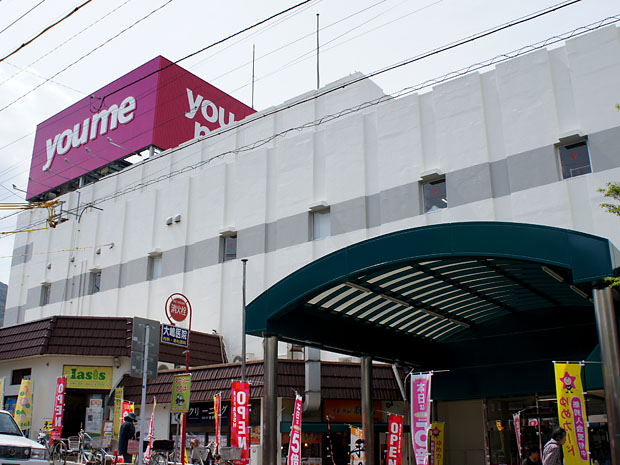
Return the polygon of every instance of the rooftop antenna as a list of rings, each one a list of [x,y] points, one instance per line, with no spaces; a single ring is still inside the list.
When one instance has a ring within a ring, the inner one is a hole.
[[[319,62],[319,13],[317,13],[316,16],[316,56],[317,78],[317,91],[320,87],[320,83]]]
[[[252,69],[252,77],[251,98],[251,106],[254,110],[254,103],[255,83],[255,44],[253,44],[253,48]]]

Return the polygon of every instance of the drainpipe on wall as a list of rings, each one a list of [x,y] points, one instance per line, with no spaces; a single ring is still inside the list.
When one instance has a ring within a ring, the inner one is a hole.
[[[305,347],[305,389],[303,407],[303,412],[308,412],[319,411],[321,404],[321,372],[320,349]]]

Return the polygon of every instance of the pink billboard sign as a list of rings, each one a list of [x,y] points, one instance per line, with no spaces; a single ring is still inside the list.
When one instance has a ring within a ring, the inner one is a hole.
[[[26,199],[32,199],[59,186],[152,145],[165,150],[240,120],[256,111],[163,57],[159,56],[111,83],[38,125],[36,132]]]
[[[411,417],[412,439],[416,465],[427,465],[429,462],[427,437],[428,439],[428,431],[430,424],[430,396],[431,374],[419,374],[411,376]]]

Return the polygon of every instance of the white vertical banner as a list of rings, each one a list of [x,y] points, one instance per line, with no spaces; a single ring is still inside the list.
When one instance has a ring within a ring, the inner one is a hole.
[[[354,426],[350,426],[350,465],[364,465],[365,463],[364,438],[363,429]]]
[[[416,465],[428,465],[429,461],[428,446],[428,432],[430,425],[430,404],[431,378],[432,374],[428,373],[424,374],[413,374],[411,377],[411,417],[412,439]]]
[[[517,444],[517,449],[519,460],[521,460],[521,451],[522,447],[521,440],[521,410],[513,415],[514,430],[515,432]]]

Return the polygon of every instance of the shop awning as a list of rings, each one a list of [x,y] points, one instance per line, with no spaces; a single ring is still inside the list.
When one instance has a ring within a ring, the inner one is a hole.
[[[589,354],[596,342],[596,331],[588,331],[581,341],[560,351],[552,349],[536,353],[527,347],[519,352],[505,344],[516,343],[521,347],[518,334],[524,335],[522,341],[555,340],[562,336],[571,337],[595,323],[591,295],[593,285],[616,272],[620,255],[607,239],[574,231],[537,225],[495,222],[467,222],[435,225],[405,230],[367,240],[334,252],[306,266],[277,283],[254,300],[247,308],[246,333],[259,336],[276,335],[281,340],[353,355],[365,354],[379,360],[437,368],[452,365],[458,360],[473,357],[480,361],[524,362],[534,357],[552,357],[559,352],[565,357]]]

